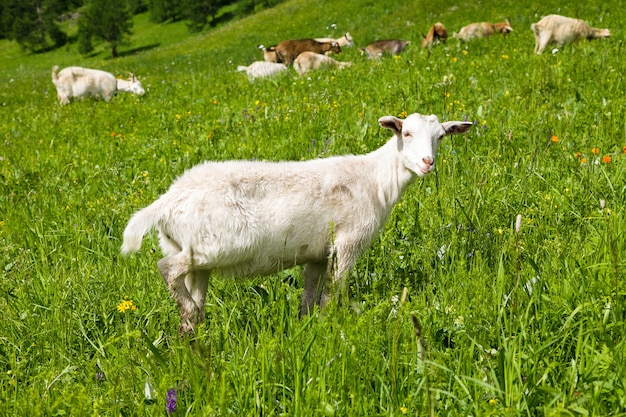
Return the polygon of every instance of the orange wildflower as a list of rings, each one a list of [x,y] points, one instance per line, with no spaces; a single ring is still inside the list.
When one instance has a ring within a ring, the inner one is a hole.
[[[595,155],[598,155],[600,152],[599,148],[595,147],[591,149],[591,153]]]
[[[582,164],[586,164],[587,162],[587,158],[582,158],[581,161]]]
[[[603,155],[602,162],[608,164],[612,161],[612,160],[610,155],[605,155],[604,157]]]
[[[558,143],[559,142],[559,138],[555,135],[552,135],[551,137],[551,141],[554,143]]]
[[[575,153],[576,157],[580,159],[582,157],[582,153],[581,152],[577,152]]]

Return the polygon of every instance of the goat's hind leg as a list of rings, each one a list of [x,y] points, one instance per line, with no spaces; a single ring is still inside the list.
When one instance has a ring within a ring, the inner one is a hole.
[[[171,294],[178,306],[180,315],[181,323],[179,327],[179,334],[182,336],[193,333],[194,328],[197,323],[198,317],[197,306],[185,283],[187,274],[193,274],[192,267],[191,257],[184,252],[179,252],[178,254],[161,259],[158,263],[158,268]]]
[[[192,298],[196,305],[197,316],[194,323],[199,323],[204,322],[205,316],[205,303],[207,294],[210,271],[206,270],[195,270],[195,271],[188,273],[185,278],[185,285]]]

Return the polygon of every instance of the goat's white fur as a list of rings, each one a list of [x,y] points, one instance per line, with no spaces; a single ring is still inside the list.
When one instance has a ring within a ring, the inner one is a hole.
[[[262,61],[256,61],[247,66],[238,66],[236,71],[245,72],[247,75],[250,81],[252,81],[257,78],[269,77],[277,74],[288,69],[283,63],[278,63]]]
[[[335,67],[341,69],[352,65],[352,62],[343,62],[337,61],[332,58],[325,55],[309,51],[305,51],[298,55],[293,64],[295,69],[298,74],[302,75],[310,71],[319,69],[323,67]]]
[[[538,22],[530,25],[535,37],[535,54],[541,54],[549,44],[554,43],[561,47],[566,44],[582,39],[592,39],[610,37],[610,29],[602,29],[590,27],[587,23],[582,20],[552,14],[544,17]]]
[[[176,180],[169,190],[153,203],[133,215],[124,232],[121,253],[126,254],[140,250],[143,237],[153,226],[158,229],[164,258],[158,262],[158,268],[170,292],[178,305],[181,317],[180,334],[192,333],[197,323],[204,321],[204,307],[210,272],[216,272],[223,277],[239,277],[271,274],[298,265],[304,265],[304,288],[300,313],[307,314],[317,305],[324,306],[335,289],[343,288],[349,269],[384,225],[392,209],[415,178],[427,175],[434,167],[437,148],[445,134],[465,133],[472,123],[455,121],[440,123],[436,115],[425,116],[413,114],[403,120],[393,116],[379,118],[379,125],[393,131],[394,136],[380,148],[366,155],[333,157],[297,162],[269,162],[247,161],[206,162],[191,169]]]
[[[347,32],[341,37],[336,39],[332,38],[313,38],[317,41],[323,43],[327,43],[336,42],[339,46],[343,48],[346,47],[350,47],[354,45],[353,39],[350,34]]]
[[[82,98],[90,96],[97,97],[101,97],[108,102],[117,91],[131,92],[140,95],[145,94],[145,91],[139,81],[134,74],[130,74],[130,80],[117,79],[110,73],[104,71],[73,66],[74,67],[66,67],[57,74],[58,66],[52,67],[52,80],[57,90],[57,95],[61,104],[68,104],[71,98]]]

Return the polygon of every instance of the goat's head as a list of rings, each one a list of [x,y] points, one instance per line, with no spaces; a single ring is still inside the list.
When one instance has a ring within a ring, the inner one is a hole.
[[[129,73],[130,76],[129,85],[128,87],[130,92],[131,92],[138,95],[144,95],[145,91],[140,82],[137,78],[134,73]]]
[[[405,120],[392,116],[384,116],[379,119],[380,126],[392,130],[397,138],[397,148],[403,159],[404,166],[418,176],[422,177],[427,175],[434,169],[436,152],[443,137],[447,135],[464,133],[472,126],[471,122],[452,121],[440,123],[436,115],[425,116],[416,113],[409,115]]]
[[[344,36],[346,40],[346,45],[344,46],[349,47],[354,45],[354,44],[352,36],[351,36],[347,31]]]
[[[505,35],[509,34],[513,29],[508,18],[504,22],[496,23],[494,25],[494,29],[495,27],[496,31]]]

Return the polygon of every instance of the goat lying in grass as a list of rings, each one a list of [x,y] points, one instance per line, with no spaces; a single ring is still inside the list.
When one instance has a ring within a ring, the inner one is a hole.
[[[462,41],[468,41],[476,39],[486,38],[496,33],[500,33],[504,35],[508,34],[513,30],[508,19],[503,22],[495,23],[486,22],[472,23],[461,28],[458,34],[455,33],[454,36]]]
[[[108,102],[117,91],[131,92],[140,95],[145,94],[145,91],[139,81],[134,74],[130,74],[130,80],[117,79],[110,73],[104,71],[79,67],[66,67],[57,74],[58,66],[52,67],[52,80],[57,90],[57,95],[61,104],[69,104],[71,98],[82,98],[90,96],[97,97],[101,97]]]
[[[271,62],[263,61],[256,61],[247,66],[238,66],[236,71],[242,72],[246,72],[249,80],[253,81],[258,78],[264,78],[273,76],[287,70],[287,68],[284,64],[280,63]]]
[[[303,75],[308,72],[325,67],[332,67],[341,69],[352,65],[352,62],[341,62],[322,54],[318,54],[310,51],[306,51],[302,53],[295,59],[293,64],[294,68],[298,74]]]
[[[140,250],[143,237],[153,226],[159,230],[160,245],[165,257],[158,262],[158,268],[179,309],[181,321],[179,331],[181,335],[192,333],[196,325],[204,320],[204,308],[210,274],[214,272],[225,277],[268,275],[298,265],[304,265],[304,288],[301,305],[301,314],[309,314],[316,304],[323,307],[336,289],[344,288],[350,268],[385,224],[392,209],[412,182],[418,177],[424,177],[434,169],[437,149],[444,135],[465,133],[473,123],[453,121],[441,123],[435,115],[425,116],[413,114],[403,120],[392,116],[380,117],[379,125],[393,132],[393,137],[379,149],[365,155],[332,157],[299,162],[269,162],[247,161],[205,162],[189,170],[176,180],[167,192],[149,206],[134,214],[124,231],[122,253],[126,254]]]

